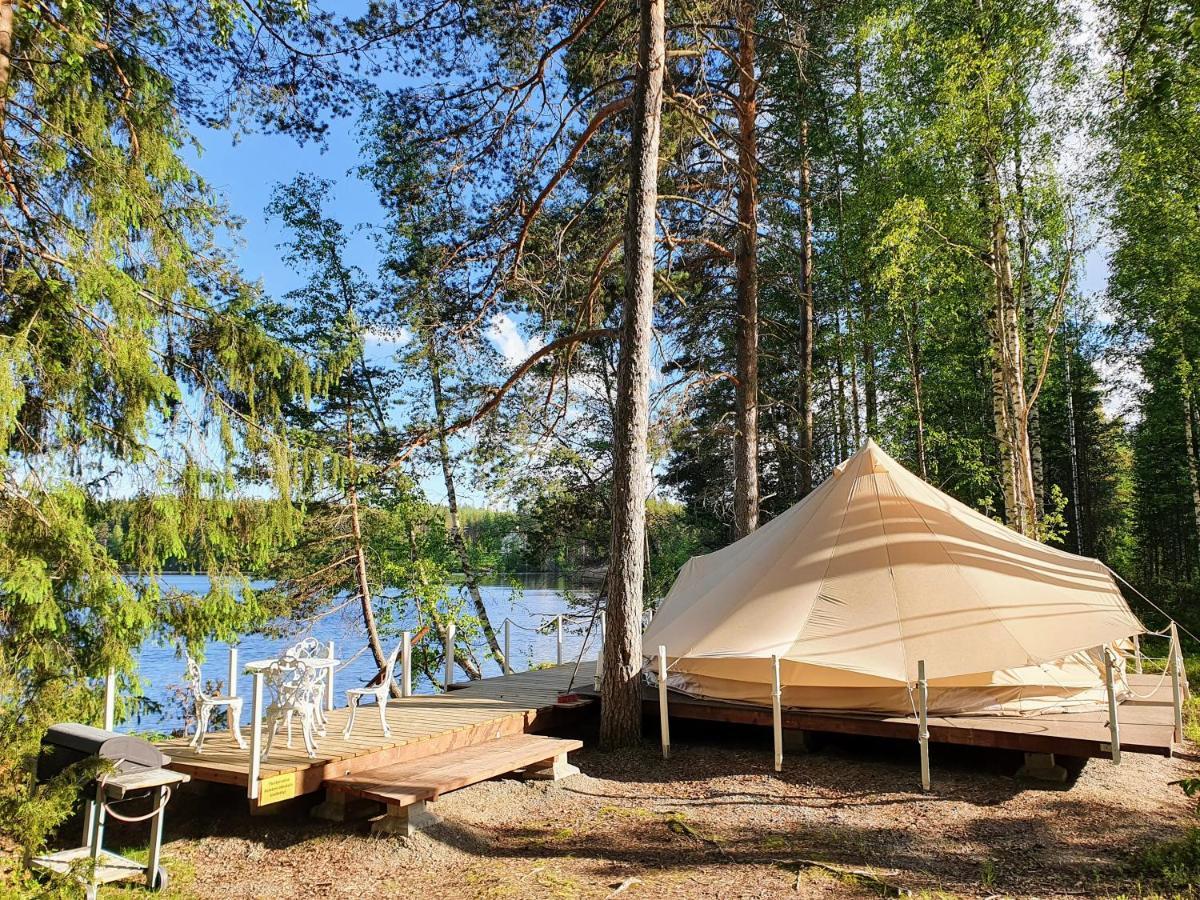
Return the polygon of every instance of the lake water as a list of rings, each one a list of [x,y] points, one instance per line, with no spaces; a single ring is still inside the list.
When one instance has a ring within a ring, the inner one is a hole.
[[[593,593],[556,576],[526,575],[515,578],[520,587],[514,591],[512,581],[481,583],[480,588],[493,625],[503,644],[503,620],[511,618],[511,667],[517,671],[556,660],[557,642],[553,620],[560,613],[564,615],[563,662],[573,662],[581,652],[591,607],[569,608],[564,595],[569,591],[578,599],[591,600]],[[139,652],[139,670],[144,693],[160,709],[145,711],[124,727],[142,730],[173,730],[183,725],[183,707],[179,699],[186,666],[174,648],[150,641]],[[352,604],[282,637],[249,634],[237,642],[239,662],[278,657],[287,647],[309,635],[323,642],[334,641],[336,657],[347,660],[367,644],[358,604]],[[369,649],[335,674],[335,689],[339,706],[345,702],[344,689],[364,684],[377,673],[377,666]],[[225,682],[228,673],[229,645],[215,642],[208,646],[202,669],[206,680]],[[164,575],[163,586],[201,595],[208,591],[208,579],[201,575]],[[481,641],[475,649],[485,676],[501,674],[499,666],[485,654]],[[249,698],[252,687],[250,675],[240,675],[237,694]],[[432,685],[414,670],[414,691],[432,691]],[[599,641],[595,632],[589,637],[585,657],[594,658]],[[386,652],[390,653],[400,637],[390,635],[380,636]],[[455,585],[451,591],[462,592],[466,589]],[[460,669],[455,679],[466,680]],[[549,634],[538,631],[548,625]]]

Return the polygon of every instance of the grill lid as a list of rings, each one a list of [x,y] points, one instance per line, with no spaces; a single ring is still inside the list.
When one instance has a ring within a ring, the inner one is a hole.
[[[62,723],[50,726],[42,740],[43,753],[39,759],[38,777],[43,780],[57,774],[70,765],[92,757],[114,761],[117,773],[127,773],[145,769],[165,767],[171,760],[149,742],[141,738],[109,731],[78,723]]]

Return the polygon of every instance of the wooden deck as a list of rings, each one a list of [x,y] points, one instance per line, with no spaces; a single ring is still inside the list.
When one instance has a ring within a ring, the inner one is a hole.
[[[1107,710],[1096,712],[1042,715],[1029,717],[1003,716],[929,717],[928,724],[931,742],[1083,757],[1109,757],[1111,752]],[[1129,675],[1131,689],[1146,699],[1131,699],[1119,704],[1118,716],[1122,752],[1171,756],[1174,727],[1171,679],[1155,675]],[[886,716],[791,709],[782,710],[783,728],[792,730],[839,733],[917,741],[918,724],[915,716]],[[701,699],[671,691],[667,700],[670,718],[772,726],[771,708],[726,701]],[[658,716],[657,689],[643,687],[643,704],[646,715]],[[589,680],[581,695],[596,697]]]
[[[297,726],[293,747],[288,749],[282,728],[268,759],[261,764],[257,799],[250,802],[259,807],[318,790],[326,780],[430,756],[516,734],[544,731],[569,720],[573,710],[556,705],[558,695],[566,689],[575,666],[571,664],[471,682],[446,693],[390,700],[387,713],[391,737],[383,735],[377,711],[371,706],[360,707],[351,739],[341,737],[349,712],[344,706],[331,712],[326,736],[317,738],[317,758],[307,756]],[[171,766],[196,780],[249,786],[250,751],[239,749],[227,731],[210,731],[202,754],[197,754],[183,738],[158,743],[159,748],[172,758]],[[580,676],[590,688],[594,663],[581,668]],[[243,725],[243,732],[249,743],[249,729]]]

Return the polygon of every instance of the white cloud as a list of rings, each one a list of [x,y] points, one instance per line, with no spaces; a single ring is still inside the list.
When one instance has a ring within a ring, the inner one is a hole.
[[[1091,363],[1105,390],[1103,405],[1105,413],[1111,418],[1125,415],[1127,422],[1136,419],[1139,411],[1138,396],[1148,386],[1143,373],[1137,364],[1123,359],[1115,354],[1109,355],[1102,354]]]
[[[543,346],[543,341],[537,336],[526,339],[522,334],[515,321],[507,314],[498,314],[491,319],[485,334],[504,358],[506,363],[510,368],[518,365]]]

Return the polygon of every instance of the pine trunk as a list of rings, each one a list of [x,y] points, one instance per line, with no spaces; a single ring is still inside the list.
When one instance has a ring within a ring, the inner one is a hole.
[[[386,656],[381,644],[374,615],[362,529],[356,482],[355,442],[352,412],[348,407],[345,419],[345,429],[348,485],[346,494],[354,556],[354,567],[364,625],[369,645],[376,662],[381,670],[386,666]],[[399,697],[401,693],[393,680],[391,687],[392,696]]]
[[[1024,346],[1027,369],[1024,374],[1027,384],[1036,379],[1035,328],[1037,321],[1036,305],[1030,277],[1030,241],[1024,189],[1024,173],[1021,138],[1019,133],[1014,152],[1014,182],[1018,207],[1018,249],[1020,272],[1017,284],[1018,299],[1023,315]],[[1042,518],[1045,509],[1044,468],[1039,412],[1035,403],[1028,411],[1028,440],[1030,449],[1031,483],[1031,518],[1035,526]]]
[[[916,450],[919,472],[923,479],[928,479],[928,472],[923,401],[923,385],[921,348],[916,330],[917,312],[915,301],[906,316],[905,329],[906,341],[908,353],[916,423]]]
[[[445,403],[436,341],[431,334],[427,343],[432,391],[438,435],[437,444],[446,492],[449,524],[449,536],[464,577],[464,581],[482,631],[497,663],[503,672],[505,662],[502,647],[492,624],[480,590],[477,577],[460,524],[456,490],[449,444],[446,435]]]
[[[609,749],[633,745],[640,741],[642,713],[640,693],[642,602],[644,571],[645,504],[647,491],[650,361],[653,316],[657,187],[665,49],[665,0],[639,0],[639,37],[630,154],[630,182],[624,234],[625,277],[613,449],[612,528],[600,729],[600,745]]]
[[[736,430],[734,449],[734,539],[746,536],[757,527],[759,511],[758,469],[758,345],[757,204],[757,80],[755,66],[755,45],[756,3],[752,0],[740,0],[737,11],[739,35],[738,68],[739,94],[737,104],[739,128],[738,151],[739,161],[737,207],[738,211],[738,238],[736,246],[737,307],[736,326],[736,359],[737,381],[735,394]]]
[[[813,489],[813,451],[814,447],[813,384],[814,300],[813,283],[813,224],[811,190],[811,173],[808,149],[808,119],[801,122],[800,141],[801,162],[799,184],[802,216],[800,272],[801,360],[799,408],[801,432],[801,452],[800,495],[805,496]]]

